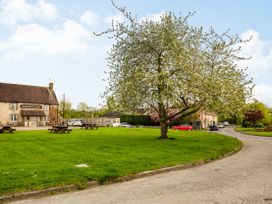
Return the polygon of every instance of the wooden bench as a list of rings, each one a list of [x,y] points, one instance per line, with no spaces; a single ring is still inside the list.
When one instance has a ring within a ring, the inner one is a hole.
[[[83,124],[82,124],[81,128],[90,129],[88,128],[93,129],[95,129],[93,128],[98,129],[98,126],[95,124],[89,123],[85,123]]]
[[[13,128],[9,125],[6,125],[0,128],[0,133],[9,132],[10,133],[12,133],[17,130]]]
[[[73,130],[69,129],[68,130],[68,126],[53,126],[52,128],[48,129],[51,133],[66,133],[71,134],[69,133]]]

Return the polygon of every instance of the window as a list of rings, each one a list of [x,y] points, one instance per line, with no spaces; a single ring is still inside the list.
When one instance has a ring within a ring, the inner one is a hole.
[[[44,105],[44,110],[47,111],[49,110],[49,105]]]
[[[10,103],[10,110],[17,110],[18,108],[17,103]]]
[[[17,120],[17,114],[11,114],[10,117],[10,122],[16,122]]]

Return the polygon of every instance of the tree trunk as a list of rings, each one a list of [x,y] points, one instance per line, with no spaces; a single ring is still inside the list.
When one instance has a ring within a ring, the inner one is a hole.
[[[167,129],[167,126],[165,122],[160,122],[160,126],[161,134],[160,138],[163,139],[168,139],[167,131],[168,133]]]

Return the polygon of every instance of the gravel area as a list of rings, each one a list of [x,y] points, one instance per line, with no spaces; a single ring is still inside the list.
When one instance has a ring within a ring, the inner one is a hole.
[[[144,203],[149,204],[156,203],[187,203],[185,204],[194,203],[236,203],[267,203],[272,204],[272,138],[257,137],[244,135],[236,132],[231,128],[226,128],[220,132],[223,134],[233,136],[242,140],[245,146],[241,151],[229,157],[201,166],[190,169],[180,170],[125,182],[95,187],[91,189],[51,196],[14,202],[18,204],[43,203],[73,204],[82,203],[105,203],[109,204],[122,203]]]

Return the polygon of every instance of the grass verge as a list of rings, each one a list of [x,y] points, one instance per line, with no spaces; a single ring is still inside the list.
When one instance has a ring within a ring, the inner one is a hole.
[[[235,128],[236,131],[239,132],[249,135],[257,136],[268,137],[272,137],[272,132],[258,131],[254,128]]]
[[[13,134],[0,134],[0,195],[7,195],[22,192],[72,184],[77,184],[83,186],[87,181],[94,180],[101,182],[105,182],[118,177],[130,175],[149,170],[180,164],[194,163],[198,161],[211,160],[215,159],[239,147],[243,144],[237,139],[217,134],[198,131],[192,131],[186,132],[169,130],[169,136],[175,138],[175,140],[158,140],[159,129],[137,128],[100,128],[96,130],[73,130],[71,134],[54,134],[47,131],[19,131]],[[78,168],[74,166],[81,163],[90,165],[86,168]]]

